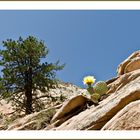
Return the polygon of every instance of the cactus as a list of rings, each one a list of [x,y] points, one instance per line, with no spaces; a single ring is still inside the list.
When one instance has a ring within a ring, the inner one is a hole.
[[[96,93],[92,94],[90,97],[91,99],[94,103],[98,103],[98,101],[100,98],[100,94]]]
[[[98,81],[100,82],[97,82],[93,88],[95,93],[97,93],[101,95],[106,94],[108,90],[107,84],[103,81]]]
[[[94,92],[94,90],[92,86],[88,86],[87,90],[90,95],[92,95]]]
[[[96,86],[93,86],[91,85],[95,83],[95,78],[92,76],[86,76],[85,78],[84,76],[83,82],[86,86],[87,84],[87,92],[85,93],[83,93],[83,95],[91,100],[96,104],[98,103],[98,99],[99,101],[102,96],[103,95],[107,93],[108,89],[106,82],[102,81],[97,82],[95,85]]]
[[[86,76],[85,78],[84,76],[83,83],[86,85],[91,86],[93,83],[94,85],[94,83],[96,79],[92,76]]]

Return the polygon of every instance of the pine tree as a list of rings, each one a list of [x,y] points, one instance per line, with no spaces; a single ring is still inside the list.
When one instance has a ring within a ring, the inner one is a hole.
[[[49,52],[48,48],[45,46],[44,41],[40,41],[36,38],[32,36],[27,37],[29,38],[23,39],[21,36],[17,41],[10,39],[5,40],[7,41],[3,41],[3,45],[4,49],[0,51],[0,66],[2,66],[2,75],[0,79],[0,88],[1,96],[2,98],[6,98],[10,101],[12,101],[16,107],[16,109],[24,110],[26,114],[30,114],[36,110],[36,108],[33,108],[33,103],[36,104],[38,103],[37,99],[36,90],[39,90],[46,94],[49,89],[55,88],[57,84],[56,73],[56,71],[64,69],[64,65],[59,65],[59,60],[55,63],[49,63],[45,60]]]

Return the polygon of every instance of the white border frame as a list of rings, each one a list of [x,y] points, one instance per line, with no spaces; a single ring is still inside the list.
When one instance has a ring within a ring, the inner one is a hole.
[[[0,10],[139,10],[140,8],[140,1],[127,1],[129,2],[123,1],[0,1]]]
[[[96,1],[80,1],[82,2],[76,1],[49,1],[0,1],[0,10],[140,10],[140,1],[127,1],[129,2],[123,1]],[[0,131],[0,138],[3,139],[136,139],[140,138],[140,132],[138,131],[46,131],[40,130],[42,131]]]

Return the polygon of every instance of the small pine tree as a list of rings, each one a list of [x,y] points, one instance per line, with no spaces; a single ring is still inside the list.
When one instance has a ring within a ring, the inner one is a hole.
[[[48,89],[55,88],[57,84],[56,75],[56,71],[64,69],[64,65],[59,65],[59,60],[55,63],[50,63],[46,62],[45,58],[47,57],[49,51],[48,50],[43,41],[38,41],[38,39],[32,36],[27,37],[29,38],[23,39],[21,36],[17,41],[10,39],[5,40],[7,41],[3,41],[3,45],[4,49],[0,51],[0,55],[1,57],[0,62],[0,66],[2,66],[2,71],[3,73],[0,79],[0,83],[1,97],[3,98],[7,98],[15,105],[17,110],[20,109],[24,110],[26,114],[30,114],[36,110],[36,108],[33,108],[33,103],[38,103],[35,92],[37,90],[39,90],[43,92],[43,93],[47,93]]]

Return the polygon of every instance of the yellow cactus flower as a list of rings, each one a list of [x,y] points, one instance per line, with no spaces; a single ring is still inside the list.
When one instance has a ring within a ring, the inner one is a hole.
[[[85,85],[89,85],[94,84],[96,79],[92,76],[86,76],[85,78],[84,76],[83,82]]]

